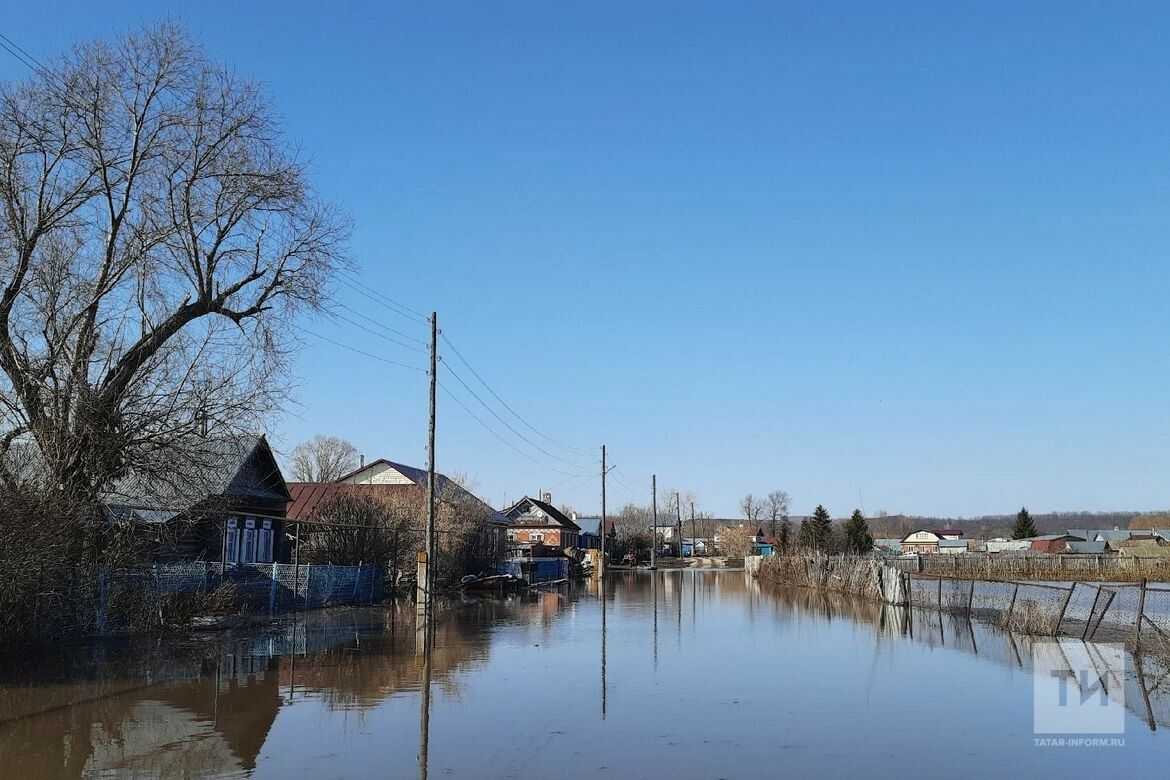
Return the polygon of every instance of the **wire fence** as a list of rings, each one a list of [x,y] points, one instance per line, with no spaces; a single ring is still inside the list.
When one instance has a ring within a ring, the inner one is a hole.
[[[270,615],[301,609],[377,603],[384,597],[384,571],[377,565],[342,566],[326,565],[252,564],[221,568],[218,562],[185,562],[136,567],[68,567],[37,572],[37,586],[31,603],[0,617],[0,634],[21,631],[34,636],[100,635],[184,624],[199,616]]]
[[[998,624],[1006,628],[1034,634],[1127,642],[1137,651],[1144,647],[1170,653],[1170,586],[1163,583],[1093,582],[1050,582],[970,579],[915,573],[907,574],[909,606],[960,614]]]
[[[744,563],[750,574],[773,582],[845,593],[871,601],[959,615],[992,623],[1008,629],[1032,634],[1125,642],[1135,650],[1155,650],[1170,655],[1170,582],[1141,579],[1137,582],[1016,579],[1006,578],[1000,570],[991,578],[955,575],[955,568],[946,573],[911,572],[887,559],[859,556],[817,554],[809,556],[783,556],[752,559]],[[909,559],[919,569],[922,562]]]
[[[972,579],[1042,580],[1086,579],[1138,582],[1142,579],[1170,582],[1170,557],[1143,557],[1143,548],[1135,548],[1136,555],[1106,554],[989,553],[967,552],[956,554],[932,554],[881,558],[883,563],[910,573],[939,574]]]

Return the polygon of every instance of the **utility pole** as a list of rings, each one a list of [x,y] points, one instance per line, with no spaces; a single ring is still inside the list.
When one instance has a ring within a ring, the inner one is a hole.
[[[681,501],[678,491],[675,495],[676,513],[676,523],[678,536],[679,554],[680,560],[683,556],[682,551],[682,533],[681,510]]]
[[[690,515],[692,530],[692,557],[697,557],[697,540],[695,518],[694,505],[693,500],[690,504]]]
[[[656,475],[652,475],[652,521],[653,523],[651,531],[651,556],[650,569],[656,569],[656,534],[658,523],[656,496]]]
[[[601,516],[599,529],[600,545],[600,554],[598,568],[598,572],[599,580],[603,579],[605,571],[606,514],[606,445],[601,445]],[[604,601],[604,594],[602,591],[602,598]]]
[[[436,514],[435,440],[436,426],[436,396],[438,356],[437,351],[438,328],[437,323],[437,312],[432,312],[431,319],[429,405],[428,448],[428,461],[426,545],[427,564],[426,575],[426,597],[428,610],[430,606],[434,580],[434,569],[436,564],[437,550],[435,530]]]

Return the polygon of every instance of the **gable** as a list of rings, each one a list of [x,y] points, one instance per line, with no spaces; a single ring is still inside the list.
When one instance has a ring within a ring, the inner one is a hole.
[[[384,460],[378,460],[342,478],[337,481],[349,484],[409,485],[418,483],[405,473],[407,470]]]
[[[911,533],[902,540],[903,543],[917,544],[930,543],[936,543],[940,541],[940,536],[931,531],[921,529]]]

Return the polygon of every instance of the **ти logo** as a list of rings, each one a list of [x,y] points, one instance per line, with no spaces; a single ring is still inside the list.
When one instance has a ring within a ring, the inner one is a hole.
[[[1074,640],[1054,641],[1037,642],[1033,647],[1034,715],[1034,733],[1039,734],[1122,734],[1125,727],[1125,650],[1122,644],[1087,644]]]

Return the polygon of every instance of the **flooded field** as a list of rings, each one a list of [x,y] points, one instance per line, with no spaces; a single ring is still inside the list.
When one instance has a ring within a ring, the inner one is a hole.
[[[1170,745],[1170,665],[1148,656],[1139,670],[1128,658],[1124,746],[1037,747],[1033,721],[1032,640],[961,619],[862,604],[807,591],[762,589],[741,572],[614,572],[601,600],[595,585],[451,605],[438,617],[431,656],[424,656],[411,605],[318,613],[246,635],[210,634],[176,641],[139,640],[64,647],[25,663],[5,662],[0,675],[0,776],[18,778],[127,776],[320,777],[801,777],[874,776],[977,777],[1040,774],[1073,777],[1165,777]],[[1079,642],[1052,651],[1071,656],[1086,650]]]

